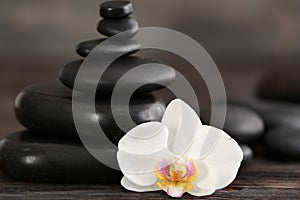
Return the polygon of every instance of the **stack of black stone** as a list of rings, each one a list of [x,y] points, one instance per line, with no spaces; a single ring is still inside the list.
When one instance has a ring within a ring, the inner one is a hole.
[[[0,150],[0,166],[3,173],[16,180],[41,182],[72,183],[119,181],[121,176],[120,172],[113,170],[97,161],[85,148],[78,137],[72,114],[72,90],[77,73],[84,59],[69,63],[60,70],[59,81],[46,82],[27,87],[17,96],[15,103],[15,112],[18,119],[28,130],[12,134],[1,141]],[[129,126],[124,131],[118,127],[113,117],[111,107],[111,95],[115,85],[121,76],[136,66],[148,63],[159,63],[158,61],[130,55],[139,50],[140,44],[130,37],[127,42],[107,48],[107,53],[120,52],[125,54],[110,65],[103,75],[98,83],[91,83],[90,79],[82,83],[88,87],[93,84],[98,84],[96,103],[97,117],[91,113],[84,116],[93,123],[99,123],[110,141],[116,145],[122,136],[133,127]],[[163,88],[163,85],[169,85],[175,78],[176,74],[173,68],[163,67],[159,65],[153,65],[153,74],[136,74],[139,78],[137,83],[133,80],[125,80],[123,84],[132,86],[145,84],[145,87],[141,87],[131,96],[129,109],[132,119],[137,124],[149,121],[160,121],[166,106],[159,98],[149,93]],[[128,30],[134,36],[138,30],[138,23],[130,17],[133,11],[132,4],[127,1],[110,1],[100,5],[100,14],[103,18],[99,23],[97,28],[100,33],[109,37]],[[99,44],[105,40],[105,38],[81,42],[77,47],[77,53],[84,58]],[[108,149],[100,146],[99,151]],[[148,80],[144,84],[141,80]],[[153,84],[149,85],[149,79]]]

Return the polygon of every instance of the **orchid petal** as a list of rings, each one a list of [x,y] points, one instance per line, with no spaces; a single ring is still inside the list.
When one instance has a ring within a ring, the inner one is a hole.
[[[215,189],[202,189],[197,186],[194,186],[194,188],[188,192],[190,194],[194,196],[207,196],[213,194],[215,191]]]
[[[193,185],[193,189],[187,192],[190,194],[196,196],[205,196],[210,195],[214,193],[216,189],[215,186],[217,182],[217,178],[212,169],[200,160],[197,160],[196,163],[197,163],[198,171],[198,175]]]
[[[154,171],[154,167],[156,162],[156,158],[152,158],[148,156],[143,156],[131,154],[122,151],[118,151],[117,156],[118,162],[122,172],[126,178],[135,184],[139,185],[140,186],[149,186],[154,184],[157,182],[157,178]]]
[[[189,148],[193,142],[198,129],[202,124],[196,112],[187,104],[181,100],[177,99],[171,102],[166,109],[165,113],[161,122],[168,128],[169,132],[168,144],[169,148],[174,154],[179,155],[183,155]]]
[[[214,170],[207,165],[203,162],[201,160],[197,160],[196,163],[197,163],[198,171],[198,175],[196,180],[195,181],[195,186],[196,184],[198,188],[204,190],[210,190],[208,191],[214,190],[216,189],[216,185],[218,180]]]
[[[150,122],[139,125],[128,132],[119,142],[118,146],[119,150],[130,153],[135,154],[151,154],[159,151],[166,148],[167,146],[168,135],[168,131],[166,127],[161,123],[157,122]]]
[[[234,140],[227,134],[223,131],[219,129],[212,127],[205,127],[210,129],[210,131],[215,132],[220,132],[220,137],[218,141],[217,141],[215,145],[208,154],[202,161],[212,170],[214,170],[214,175],[215,173],[218,179],[216,185],[216,189],[221,189],[229,185],[235,178],[238,172],[239,167],[241,162],[243,158],[243,154],[241,149],[235,140]]]
[[[216,175],[218,180],[216,184],[216,190],[222,189],[226,187],[232,183],[235,179],[237,175],[240,164],[235,164],[227,165],[217,164],[213,163],[215,164],[210,164],[210,166],[209,167],[213,169]]]
[[[141,186],[137,185],[130,181],[125,177],[123,177],[121,181],[121,185],[126,189],[131,191],[140,192],[144,192],[157,191],[162,190],[155,184],[148,186]]]
[[[125,177],[132,182],[137,185],[144,186],[149,186],[153,184],[158,180],[155,174],[155,167],[157,162],[163,157],[167,156],[172,157],[173,155],[168,151],[167,145],[168,131],[164,125],[158,122],[150,122],[139,125],[130,131],[120,140],[119,145],[119,150],[117,154],[118,163]]]
[[[202,158],[211,151],[212,148],[214,147],[221,135],[219,131],[214,131],[207,126],[203,125],[200,125],[197,130],[189,148],[188,149],[185,153],[185,155],[192,157],[193,157],[196,159]]]
[[[155,167],[161,158],[166,156],[172,158],[173,155],[167,150],[169,149],[165,149],[158,152],[150,154],[138,155],[140,154],[133,154],[122,151],[118,151],[117,156],[118,162],[121,170],[125,177],[129,180],[135,184],[142,186],[149,186],[157,182],[157,177],[155,171]]]

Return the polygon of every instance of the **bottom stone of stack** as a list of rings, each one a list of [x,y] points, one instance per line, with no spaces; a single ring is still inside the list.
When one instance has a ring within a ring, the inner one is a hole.
[[[23,131],[12,134],[4,139],[0,143],[0,167],[3,174],[15,180],[22,181],[38,182],[57,183],[115,183],[119,182],[122,176],[121,172],[113,169],[103,164],[93,157],[86,149],[79,140],[68,141],[64,141],[58,138],[51,136],[46,136],[43,134],[37,134],[33,135],[28,131]],[[106,151],[114,154],[113,149],[108,149],[99,147],[99,151]]]

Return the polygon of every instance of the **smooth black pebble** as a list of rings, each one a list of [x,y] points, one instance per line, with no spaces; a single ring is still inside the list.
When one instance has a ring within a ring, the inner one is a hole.
[[[78,137],[73,118],[72,109],[72,91],[62,85],[57,81],[33,85],[26,88],[18,95],[15,101],[15,113],[20,123],[30,130],[40,134],[44,134],[51,135],[56,134],[56,136],[62,140]],[[115,144],[117,144],[121,137],[128,131],[134,127],[129,124],[125,127],[123,127],[124,131],[119,128],[114,120],[111,109],[111,105],[110,98],[101,97],[96,99],[95,107],[96,107],[97,114],[87,113],[82,113],[82,117],[90,123],[95,124],[99,123],[108,138]],[[165,109],[164,103],[153,95],[138,95],[131,97],[129,109],[132,120],[137,124],[150,121],[160,121]],[[123,110],[120,110],[115,117],[122,118],[126,113],[124,114]],[[86,102],[82,102],[82,106],[86,106]]]
[[[278,127],[267,132],[265,137],[264,140],[265,147],[270,154],[273,158],[277,158],[281,160],[300,160],[300,129],[297,129],[285,127]]]
[[[245,145],[240,145],[241,148],[243,153],[243,162],[247,162],[251,160],[252,160],[253,156],[253,152],[251,148],[249,146]]]
[[[293,67],[294,66],[289,66],[287,67],[273,68],[265,74],[263,78],[260,82],[257,89],[257,93],[259,97],[272,100],[277,100],[295,102],[299,103],[300,101],[300,85],[299,72],[300,74],[299,66]]]
[[[120,172],[109,167],[96,160],[85,148],[80,141],[72,142],[67,142],[55,137],[45,137],[44,133],[33,135],[27,131],[26,131],[13,134],[0,141],[0,167],[4,174],[13,179],[20,181],[42,182],[49,183],[105,183],[109,182],[114,183],[118,183],[122,176]],[[114,154],[114,149],[106,149],[99,144],[99,151],[107,152],[110,154]],[[113,156],[112,160],[116,160]]]
[[[105,18],[114,18],[112,19],[118,18],[122,18],[126,17],[132,13],[133,11],[133,7],[131,2],[127,1],[107,1],[109,2],[105,2],[100,5],[100,16],[104,17]]]
[[[106,52],[107,53],[109,54],[114,53],[123,53],[123,55],[129,55],[135,53],[140,49],[141,45],[135,40],[131,39],[131,40],[124,42],[122,42],[117,45],[115,45],[105,46]],[[98,39],[86,41],[82,42],[77,45],[76,51],[79,55],[83,57],[87,57],[90,52],[98,45],[107,39],[105,38],[101,39]]]
[[[138,88],[137,93],[143,93],[155,91],[164,88],[163,84],[164,85],[168,85],[172,83],[176,78],[176,74],[175,70],[171,67],[161,67],[160,62],[150,59],[132,56],[128,57],[122,57],[113,62],[106,70],[102,76],[99,82],[88,78],[84,78],[80,83],[88,89],[98,85],[97,94],[110,93],[112,92],[116,84],[123,75],[134,68],[144,64],[155,63],[149,67],[147,72],[142,70],[138,71],[131,72],[130,78],[125,79],[121,87],[128,89],[134,88]],[[78,60],[68,64],[61,69],[59,77],[61,82],[66,86],[72,89],[79,70],[83,60]],[[84,90],[79,92],[85,92]],[[100,68],[104,66],[99,66]]]
[[[139,26],[136,20],[132,18],[128,17],[120,19],[104,19],[100,21],[97,28],[98,32],[104,35],[109,37],[120,33],[126,31],[128,31],[129,35],[133,37],[138,31]]]
[[[253,142],[262,137],[264,129],[264,125],[263,121],[259,115],[253,111],[247,108],[240,106],[231,105],[227,105],[227,109],[224,127],[217,127],[226,131],[229,135],[240,143],[245,143],[247,144]],[[204,109],[201,113],[200,118],[201,116],[201,118],[205,124],[210,124],[210,122],[211,114],[210,109]],[[212,122],[211,125],[216,126],[218,126]]]
[[[300,130],[300,105],[292,103],[290,103],[274,101],[258,99],[253,98],[255,99],[234,100],[230,101],[233,103],[239,105],[245,106],[253,110],[259,114],[262,118],[265,124],[267,129],[268,129],[285,126],[283,127],[290,127],[299,128]]]

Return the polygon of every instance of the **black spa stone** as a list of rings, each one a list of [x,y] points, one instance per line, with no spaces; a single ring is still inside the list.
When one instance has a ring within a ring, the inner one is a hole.
[[[112,19],[118,18],[122,18],[126,17],[132,13],[133,11],[133,7],[131,2],[127,1],[107,1],[109,2],[105,2],[100,5],[100,16],[104,17],[105,18],[114,18]]]
[[[137,93],[142,93],[156,91],[165,87],[161,85],[168,85],[172,83],[176,76],[175,70],[171,67],[163,67],[158,63],[160,62],[150,59],[132,56],[128,57],[122,57],[113,62],[106,70],[100,80],[101,81],[96,80],[92,80],[88,78],[85,79],[80,82],[82,84],[87,88],[91,88],[98,85],[97,93],[99,94],[108,93],[112,92],[116,84],[123,75],[127,72],[142,64],[155,63],[147,68],[149,72],[142,71],[138,71],[132,72],[131,78],[124,79],[122,86],[124,88],[137,88]],[[70,88],[73,88],[76,76],[81,65],[83,62],[83,60],[77,60],[66,65],[61,69],[59,77],[61,82],[66,86]],[[104,66],[99,66],[100,68]]]
[[[108,47],[106,47],[106,53],[113,53],[118,52],[125,53],[125,55],[129,55],[137,52],[140,48],[141,47],[139,43],[135,40],[131,39],[131,40],[126,41],[126,43],[121,43],[118,45],[112,45]],[[77,45],[76,51],[80,56],[85,57],[98,45],[102,42],[106,40],[106,38],[102,38],[104,39],[98,39],[86,41],[82,42]]]
[[[30,86],[23,90],[17,97],[15,101],[15,113],[20,123],[33,132],[38,134],[55,135],[62,140],[73,138],[77,138],[78,136],[73,119],[72,110],[71,90],[63,86],[57,81],[53,81]],[[82,113],[86,120],[89,120],[91,124],[99,123],[108,138],[116,144],[124,134],[124,131],[126,132],[130,130],[133,126],[129,124],[123,127],[123,131],[119,128],[113,118],[110,103],[110,98],[102,97],[96,98],[96,110],[98,114],[94,115],[91,113]],[[138,95],[131,98],[130,103],[130,114],[134,122],[138,124],[149,121],[160,121],[165,109],[164,103],[152,95]],[[114,116],[120,118],[125,114],[120,111]],[[86,106],[84,101],[81,106]]]
[[[227,105],[227,109],[224,127],[217,127],[226,131],[229,135],[240,143],[244,143],[248,144],[254,142],[258,139],[262,137],[264,129],[264,125],[263,121],[259,115],[253,111],[245,107],[241,106],[231,105]],[[210,124],[214,126],[218,126],[215,124],[210,122],[211,114],[210,109],[203,109],[200,116],[205,124]]]
[[[251,148],[249,146],[245,145],[240,145],[241,148],[243,153],[243,162],[247,162],[251,160],[252,160],[253,156],[253,152]]]
[[[253,98],[251,99],[247,99],[235,100],[231,101],[235,104],[241,105],[249,108],[253,110],[260,115],[264,122],[267,129],[275,128],[276,127],[288,127],[299,128],[300,130],[300,105],[292,103],[281,102],[269,100],[265,100]]]
[[[291,128],[285,127],[279,127],[271,130],[267,132],[264,141],[265,148],[273,158],[276,158],[282,160],[295,160],[299,161],[300,159],[300,129]]]
[[[104,35],[109,37],[125,31],[127,31],[131,33],[129,35],[133,36],[137,33],[139,26],[136,20],[132,18],[128,17],[120,19],[102,19],[99,23],[97,27],[98,32]]]
[[[51,136],[47,136],[43,133],[36,134],[34,135],[27,131],[26,131],[13,134],[0,141],[0,167],[2,172],[7,176],[15,180],[22,181],[54,183],[118,183],[122,176],[120,172],[110,168],[95,159],[84,147],[79,140],[71,142],[64,141],[56,137]],[[114,152],[114,149],[108,149],[102,148],[99,144],[99,151]]]

